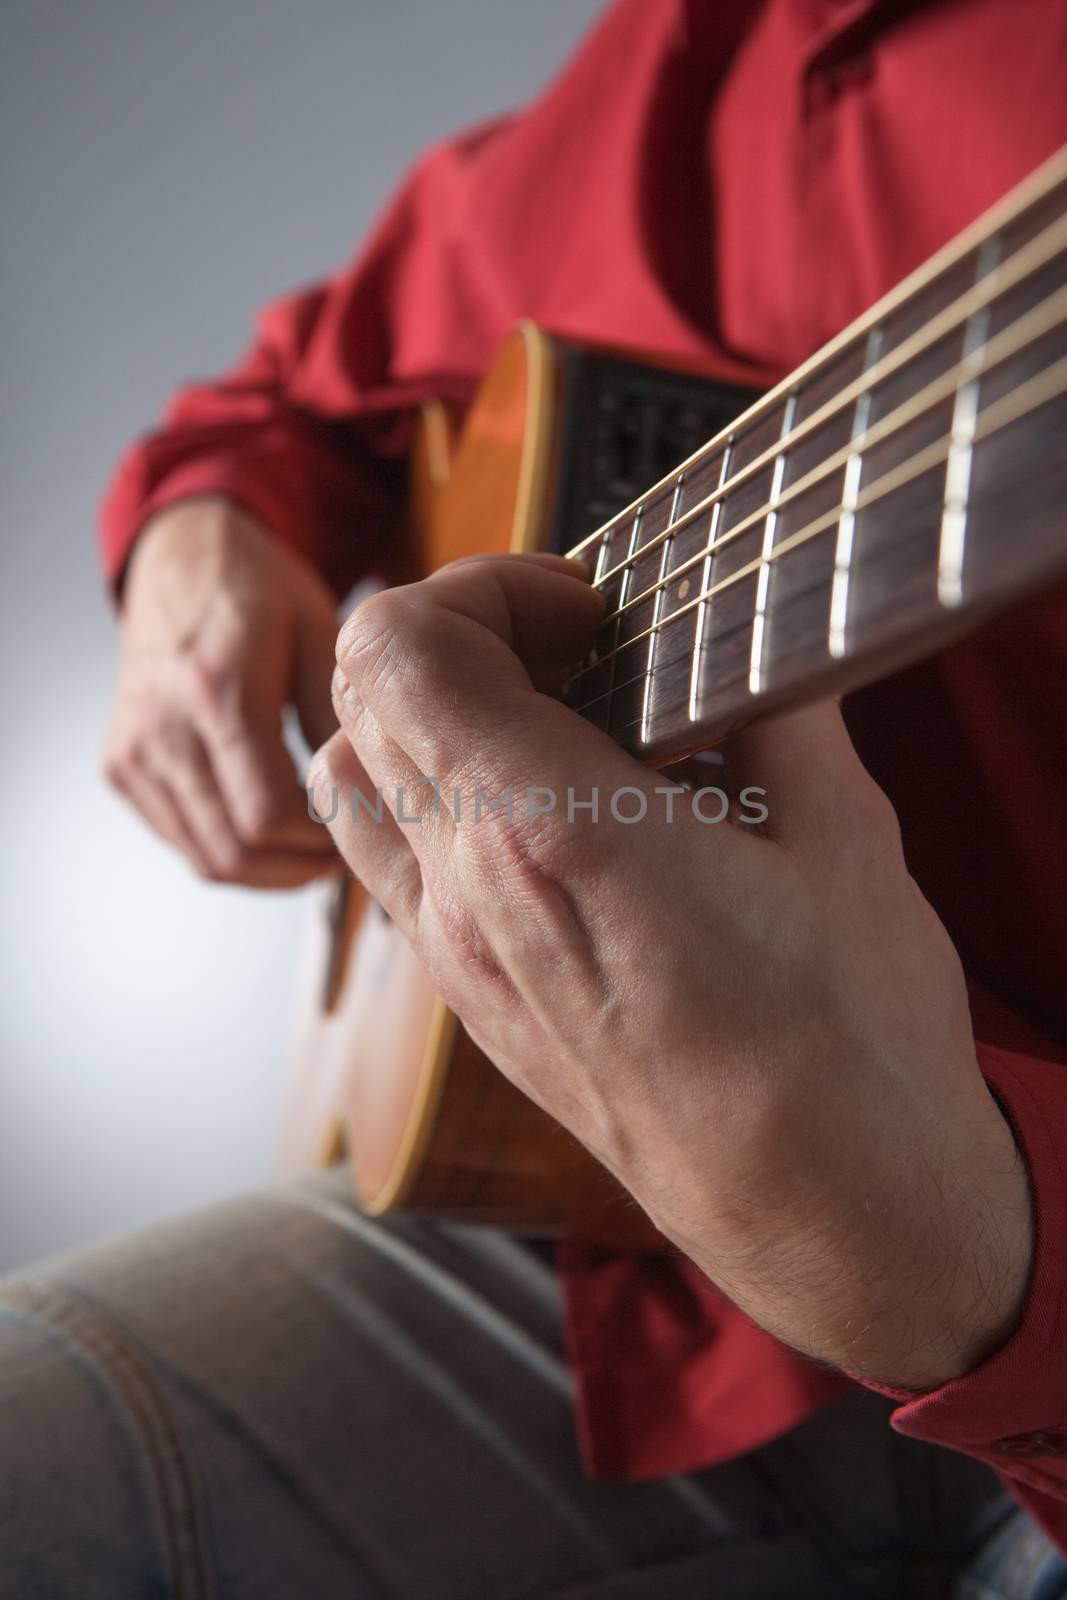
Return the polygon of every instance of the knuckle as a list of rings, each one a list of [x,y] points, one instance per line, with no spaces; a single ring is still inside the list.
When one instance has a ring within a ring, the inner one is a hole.
[[[489,810],[463,835],[468,851],[490,866],[499,879],[535,894],[546,886],[566,878],[571,871],[576,852],[582,851],[584,841],[581,829],[567,827],[558,815],[551,813],[525,816],[520,796],[515,796],[513,807]]]
[[[208,660],[195,653],[188,658],[188,692],[192,708],[213,723],[228,723],[239,717],[243,693],[242,676],[236,661],[230,657]]]
[[[594,977],[596,966],[588,931],[572,888],[576,841],[567,837],[571,831],[549,816],[521,820],[498,814],[487,816],[460,835],[462,858],[473,882],[509,912],[499,930],[499,951],[508,965],[531,973],[578,972],[587,980]]]
[[[496,957],[477,920],[463,903],[438,887],[432,894],[433,909],[441,941],[447,949],[450,962],[461,973],[479,983],[511,991],[512,986]]]
[[[365,719],[365,705],[360,695],[347,679],[339,666],[334,669],[331,685],[331,697],[334,713],[339,723],[349,730],[350,734],[357,732],[362,726]]]
[[[398,590],[386,590],[363,601],[350,616],[340,631],[337,644],[337,661],[346,680],[360,694],[372,693],[393,671],[404,651],[409,647],[418,628],[419,608]]]

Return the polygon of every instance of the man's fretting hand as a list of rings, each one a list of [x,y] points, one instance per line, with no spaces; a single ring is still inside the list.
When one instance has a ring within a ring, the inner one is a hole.
[[[337,858],[327,834],[307,817],[306,797],[282,740],[282,711],[295,704],[307,740],[314,748],[337,726],[329,702],[337,624],[333,598],[312,570],[282,547],[255,519],[225,499],[207,498],[181,503],[157,515],[141,534],[130,563],[124,593],[118,685],[104,756],[104,773],[158,834],[181,851],[206,879],[275,889],[299,885],[331,869]]]
[[[342,791],[332,831],[343,856],[407,934],[474,1038],[509,1078],[568,1127],[616,1174],[666,1234],[759,1323],[796,1348],[856,1373],[902,1387],[927,1388],[967,1371],[1009,1335],[1019,1315],[1030,1266],[1028,1182],[1010,1130],[979,1074],[959,961],[942,926],[907,873],[893,808],[860,764],[834,703],[762,721],[729,742],[729,781],[766,789],[766,824],[701,824],[683,801],[666,822],[663,780],[535,686],[581,655],[600,616],[601,601],[575,565],[543,557],[469,560],[363,603],[340,632],[333,696],[341,728],[312,761],[312,784],[322,816]],[[607,798],[624,787],[647,796],[647,817],[633,826],[612,820]],[[373,803],[379,785],[394,813],[399,784],[408,823],[351,808],[344,798],[354,785]],[[559,808],[527,819],[521,799],[528,787],[556,791]],[[581,811],[568,823],[563,800],[569,787],[580,800],[600,790],[600,821]],[[476,790],[495,798],[513,789],[515,813],[476,811]]]

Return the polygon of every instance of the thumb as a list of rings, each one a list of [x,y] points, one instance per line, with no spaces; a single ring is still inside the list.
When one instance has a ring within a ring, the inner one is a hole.
[[[758,719],[728,740],[724,749],[730,780],[735,787],[756,786],[764,790],[769,814],[769,831],[775,838],[804,847],[835,846],[843,825],[867,796],[880,793],[862,764],[850,738],[838,703],[832,699]]]

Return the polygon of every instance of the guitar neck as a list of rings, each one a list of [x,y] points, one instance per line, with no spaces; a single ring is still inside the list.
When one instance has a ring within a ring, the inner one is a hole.
[[[608,610],[592,656],[567,685],[567,702],[643,760],[662,763],[707,746],[750,719],[781,705],[858,686],[939,646],[1011,600],[1067,570],[1067,154],[1064,150],[771,393],[573,551],[591,561]]]

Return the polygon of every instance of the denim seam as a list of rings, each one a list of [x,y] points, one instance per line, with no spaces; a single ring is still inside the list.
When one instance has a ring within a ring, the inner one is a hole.
[[[170,1570],[174,1600],[210,1600],[211,1589],[205,1564],[192,1472],[183,1451],[172,1414],[148,1366],[119,1341],[97,1311],[48,1284],[25,1282],[5,1287],[1,1298],[72,1337],[114,1381],[142,1438],[155,1494]]]

